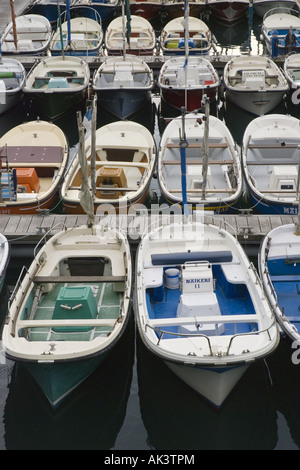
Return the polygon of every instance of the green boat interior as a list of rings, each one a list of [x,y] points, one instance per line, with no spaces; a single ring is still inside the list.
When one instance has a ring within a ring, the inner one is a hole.
[[[21,315],[21,320],[32,320],[29,327],[18,328],[19,337],[24,337],[29,341],[90,341],[99,336],[109,336],[120,314],[124,289],[124,280],[117,277],[112,277],[111,263],[110,259],[102,257],[96,258],[82,258],[69,258],[61,260],[55,275],[35,277],[34,286],[29,295]],[[88,325],[74,326],[75,320],[88,320]],[[64,326],[58,325],[61,320]],[[33,326],[36,320],[37,326]],[[46,321],[45,327],[42,322]]]

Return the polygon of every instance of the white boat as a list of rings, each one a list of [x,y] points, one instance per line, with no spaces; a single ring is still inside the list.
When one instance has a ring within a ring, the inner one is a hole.
[[[32,67],[27,76],[23,90],[26,98],[31,101],[40,114],[52,119],[58,117],[79,106],[84,101],[89,84],[90,78],[90,72],[89,67],[86,61],[79,57],[67,56],[57,56],[55,57],[46,57]]]
[[[154,86],[153,73],[147,63],[137,56],[125,54],[127,55],[110,57],[106,58],[95,72],[93,78],[92,87],[97,96],[99,105],[107,111],[119,119],[127,119],[140,110],[151,100],[151,92]]]
[[[253,5],[255,13],[259,16],[262,17],[270,10],[275,8],[282,7],[291,9],[296,6],[296,1],[294,0],[253,0]]]
[[[263,214],[297,214],[297,207],[298,187],[300,131],[300,121],[292,116],[277,114],[269,114],[269,115],[257,117],[249,123],[244,133],[242,146],[242,162],[245,180],[250,198],[256,211]]]
[[[65,135],[61,129],[53,123],[39,120],[27,122],[11,129],[0,138],[0,149],[2,165],[0,172],[1,177],[0,194],[0,214],[37,214],[44,210],[50,210],[57,202],[59,188],[62,182],[69,154],[69,146]]]
[[[262,29],[262,35],[269,53],[274,57],[278,55],[284,55],[293,52],[300,52],[300,13],[294,9],[282,8],[274,8],[266,13],[263,18]],[[290,32],[294,34],[292,41],[288,39]]]
[[[277,65],[270,58],[262,56],[238,56],[231,59],[225,66],[223,75],[226,97],[239,107],[253,114],[258,115],[266,114],[276,107],[284,98],[289,90],[289,86],[284,75]]]
[[[61,25],[61,29],[59,25],[53,35],[50,45],[50,49],[51,55],[60,55],[63,53],[67,55],[86,56],[98,56],[101,48],[104,36],[100,16],[95,12],[97,19],[88,18],[83,16],[79,17],[75,17],[65,21]]]
[[[132,280],[131,258],[129,244],[126,237],[120,230],[92,225],[91,227],[83,226],[63,229],[51,237],[35,256],[22,281],[18,281],[9,303],[8,316],[3,329],[2,338],[3,348],[7,357],[16,362],[21,362],[33,377],[44,393],[52,407],[56,407],[88,376],[96,369],[113,349],[124,332],[129,318]]]
[[[204,94],[208,97],[211,103],[215,100],[220,83],[219,76],[210,61],[203,57],[199,56],[192,56],[187,59],[183,56],[176,56],[166,61],[161,67],[157,83],[160,90],[162,99],[169,105],[179,110],[184,106],[190,112],[202,108],[202,101]]]
[[[149,21],[144,17],[136,15],[130,15],[130,33],[128,32],[128,38],[125,45],[125,50],[126,54],[149,55],[153,55],[156,44],[156,38],[154,29]],[[124,24],[126,28],[127,20],[125,16],[121,15],[110,22],[106,30],[104,42],[108,55],[119,55],[123,54],[124,42],[123,37]]]
[[[211,225],[187,219],[149,230],[142,238],[137,252],[135,313],[140,337],[149,351],[161,359],[178,377],[217,407],[222,405],[251,363],[264,358],[275,350],[280,339],[275,319],[263,292],[257,273],[253,265],[248,259],[236,238],[224,229]]]
[[[3,58],[0,54],[0,114],[2,114],[10,109],[17,104],[20,100],[22,96],[22,89],[24,85],[26,76],[26,72],[21,62],[11,58]]]
[[[210,10],[213,17],[224,22],[228,24],[236,22],[242,19],[247,17],[249,6],[249,0],[207,0],[206,5]]]
[[[292,53],[285,58],[283,66],[283,71],[286,78],[288,82],[290,88],[291,100],[294,104],[299,105],[299,98],[297,90],[299,90],[300,86],[300,53]]]
[[[160,47],[164,55],[186,55],[185,40],[185,25],[186,23],[184,15],[173,19],[166,24],[162,29],[160,37]],[[211,47],[211,33],[209,27],[201,19],[190,16],[188,18],[188,29],[189,33],[188,38],[188,47],[190,55],[204,55],[208,54]]]
[[[2,54],[8,54],[12,55],[16,54],[29,55],[45,55],[49,47],[52,34],[51,24],[47,18],[41,15],[28,14],[26,15],[22,15],[15,18],[15,22],[12,21],[7,25],[1,38],[1,46]]]
[[[118,213],[120,207],[127,209],[134,203],[143,203],[147,196],[156,161],[156,148],[154,138],[147,128],[138,123],[126,120],[113,122],[99,128],[95,133],[95,172],[91,171],[93,157],[91,135],[85,141],[85,153],[89,168],[88,184],[92,193],[94,186],[93,200],[95,213],[102,205],[109,206]],[[61,188],[61,197],[65,212],[69,214],[77,214],[83,212],[80,204],[82,180],[82,173],[78,154],[76,154],[68,170]]]
[[[300,341],[300,313],[298,308],[300,271],[300,233],[298,224],[289,224],[280,226],[270,231],[264,238],[261,244],[258,258],[260,274],[267,298],[274,312],[278,323],[283,333],[292,341]]]
[[[7,269],[10,259],[10,248],[9,243],[5,236],[1,233],[0,234],[0,293],[2,292],[6,276]]]
[[[231,210],[240,198],[242,191],[242,175],[240,162],[231,133],[224,123],[214,116],[208,116],[207,111],[205,114],[197,113],[187,114],[184,119],[184,125],[187,143],[186,152],[186,181],[187,203],[196,208],[206,209],[216,212],[227,212]],[[182,145],[182,117],[176,117],[168,124],[161,138],[158,162],[158,180],[162,196],[169,204],[183,204],[182,161],[181,149]]]

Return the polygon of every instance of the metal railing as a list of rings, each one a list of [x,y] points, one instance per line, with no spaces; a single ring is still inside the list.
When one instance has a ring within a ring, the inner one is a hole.
[[[157,344],[158,345],[165,334],[174,336],[178,337],[202,337],[207,340],[210,353],[210,356],[219,355],[217,354],[213,354],[211,342],[210,338],[206,335],[197,333],[193,334],[194,333],[177,333],[164,330],[148,324],[145,325],[145,332],[149,328],[158,333],[159,333],[159,336]],[[262,330],[258,330],[245,333],[238,333],[232,336],[231,335],[226,353],[221,354],[228,357],[232,344],[234,340],[238,337],[242,336],[259,335],[263,333],[267,332],[270,341],[272,340],[271,335],[269,330],[275,325],[275,318],[272,323],[266,328]]]

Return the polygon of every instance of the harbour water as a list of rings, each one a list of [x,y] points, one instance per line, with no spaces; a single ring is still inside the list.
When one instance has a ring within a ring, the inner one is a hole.
[[[233,449],[250,450],[296,450],[300,448],[300,408],[298,399],[300,387],[300,366],[292,361],[293,350],[287,340],[283,339],[277,351],[269,358],[251,365],[220,411],[215,409],[178,379],[162,362],[149,354],[139,340],[133,313],[125,335],[115,350],[100,368],[73,393],[59,409],[52,411],[43,395],[21,365],[16,366],[0,355],[0,450],[88,450],[102,450],[108,457],[112,452],[123,451],[156,451],[178,453],[182,451],[217,450]],[[247,20],[232,27],[225,27],[210,20],[210,26],[220,45],[223,54],[246,53],[249,47],[248,26]],[[220,118],[224,119],[239,146],[245,127],[253,117],[229,103],[220,102],[215,112]],[[16,282],[23,264],[29,265],[31,258],[11,258],[5,285],[0,300],[1,324],[5,318],[9,294]],[[21,122],[37,118],[33,112],[21,105],[0,118],[0,135]],[[61,127],[68,137],[72,155],[76,150],[78,138],[76,128],[76,115],[72,114],[54,122]],[[154,105],[134,118],[149,128],[159,140],[158,121]],[[251,38],[252,53],[262,53],[263,47],[259,39],[260,19],[255,17]],[[157,183],[154,178],[148,203],[159,201],[160,196]],[[99,110],[98,127],[112,119]],[[275,112],[285,113],[291,112],[285,102]]]

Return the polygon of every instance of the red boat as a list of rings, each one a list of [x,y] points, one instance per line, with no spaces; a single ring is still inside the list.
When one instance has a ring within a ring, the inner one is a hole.
[[[214,18],[221,20],[227,23],[232,23],[246,17],[248,13],[249,7],[249,0],[207,0],[207,4]]]

